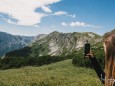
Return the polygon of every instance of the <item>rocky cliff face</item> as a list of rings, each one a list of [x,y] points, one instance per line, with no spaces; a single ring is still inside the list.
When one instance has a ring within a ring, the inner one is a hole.
[[[29,45],[30,44],[31,44],[34,39],[34,37],[21,36],[17,36],[9,34],[4,32],[0,32],[0,56],[2,56],[6,53],[10,51],[11,51],[22,48]]]

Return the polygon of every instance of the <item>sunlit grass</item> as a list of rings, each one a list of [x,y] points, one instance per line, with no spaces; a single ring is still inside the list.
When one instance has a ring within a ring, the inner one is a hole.
[[[45,65],[40,67],[25,67],[18,69],[2,70],[0,72],[0,86],[102,86],[102,85],[95,72],[95,71],[88,68],[74,67],[71,62],[72,62],[71,58],[70,60],[67,60],[55,63],[49,65]]]

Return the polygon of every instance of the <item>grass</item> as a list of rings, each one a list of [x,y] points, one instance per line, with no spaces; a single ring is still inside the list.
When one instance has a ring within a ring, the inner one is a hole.
[[[103,86],[97,76],[94,70],[87,68],[78,67],[74,67],[71,62],[73,61],[70,59],[68,60],[67,60],[55,63],[49,65],[45,65],[40,67],[25,67],[18,69],[2,70],[0,72],[0,86]]]

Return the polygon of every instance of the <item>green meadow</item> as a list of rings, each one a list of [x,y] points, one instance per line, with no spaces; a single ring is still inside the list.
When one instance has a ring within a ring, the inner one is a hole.
[[[98,78],[94,70],[89,68],[81,67],[76,67],[72,65],[72,60],[70,59],[68,60],[66,60],[54,63],[47,65],[46,65],[39,67],[24,67],[17,69],[1,70],[0,71],[0,86],[103,86],[103,85]]]

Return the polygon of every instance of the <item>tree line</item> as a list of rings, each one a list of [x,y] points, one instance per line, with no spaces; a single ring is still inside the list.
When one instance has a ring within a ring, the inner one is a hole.
[[[29,58],[21,57],[8,57],[1,59],[0,60],[0,69],[4,69],[2,70],[7,69],[18,68],[26,66],[40,66],[49,64],[60,61],[71,58],[68,56],[53,56],[47,55],[47,56],[33,57],[27,57]]]

